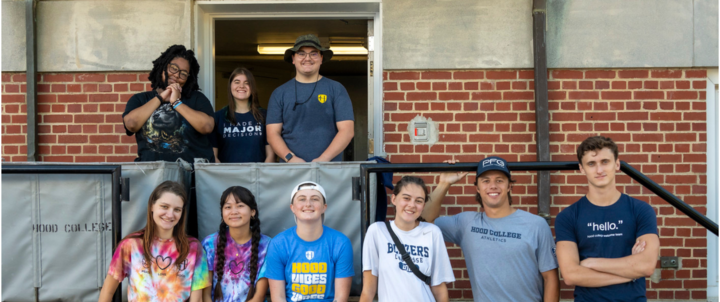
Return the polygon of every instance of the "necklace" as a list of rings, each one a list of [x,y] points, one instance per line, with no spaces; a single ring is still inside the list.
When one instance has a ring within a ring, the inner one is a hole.
[[[318,74],[314,87],[311,93],[308,98],[304,102],[300,103],[298,103],[297,84],[298,82],[296,78],[295,81],[295,93],[296,99],[293,107],[293,111],[295,111],[296,107],[299,105],[301,105],[307,103],[313,95],[319,81],[319,74]]]

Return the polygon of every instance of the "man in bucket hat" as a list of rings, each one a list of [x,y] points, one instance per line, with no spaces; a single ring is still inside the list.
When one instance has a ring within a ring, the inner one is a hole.
[[[468,211],[451,216],[439,217],[442,202],[450,186],[467,175],[467,173],[445,173],[440,176],[440,182],[431,195],[422,215],[428,222],[433,222],[441,229],[445,241],[458,244],[463,251],[471,284],[474,301],[515,301],[519,302],[534,301],[559,301],[559,283],[553,236],[545,219],[522,210],[512,208],[511,189],[514,182],[505,160],[499,157],[492,156],[479,161],[475,182],[476,190],[476,200],[485,211],[481,212]]]
[[[321,46],[318,38],[314,35],[309,34],[298,37],[293,47],[286,50],[284,60],[295,65],[296,77],[275,89],[270,98],[267,116],[267,130],[268,142],[279,157],[286,162],[315,162],[342,161],[343,149],[347,147],[354,135],[354,118],[351,101],[346,89],[340,83],[319,75],[320,65],[332,58],[333,52]]]

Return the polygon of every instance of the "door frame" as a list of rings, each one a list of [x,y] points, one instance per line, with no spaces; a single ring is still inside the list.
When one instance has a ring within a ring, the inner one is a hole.
[[[368,131],[367,135],[356,134],[356,137],[367,137],[369,145],[373,145],[373,150],[368,150],[375,156],[385,156],[383,145],[383,128],[382,83],[383,79],[382,64],[382,5],[381,0],[330,0],[264,1],[196,1],[193,7],[193,36],[191,40],[199,62],[202,67],[199,76],[199,86],[214,106],[215,94],[215,56],[214,49],[215,41],[214,36],[216,20],[261,19],[365,19],[373,21],[374,50],[368,60],[374,62],[374,77],[368,73],[369,85],[374,92],[368,94]]]

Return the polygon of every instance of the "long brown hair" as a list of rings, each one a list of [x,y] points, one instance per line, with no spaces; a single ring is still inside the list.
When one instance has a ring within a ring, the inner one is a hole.
[[[251,217],[249,225],[251,233],[251,254],[249,266],[250,280],[249,289],[246,301],[251,300],[255,294],[256,290],[255,283],[257,276],[258,269],[259,247],[261,236],[259,213],[256,201],[254,196],[247,188],[240,186],[233,186],[225,190],[221,196],[220,205],[221,212],[231,194],[236,202],[241,202],[248,206],[250,209],[255,211],[255,215]],[[219,227],[214,270],[217,277],[217,282],[214,289],[214,301],[223,301],[222,285],[221,284],[224,275],[225,255],[225,249],[227,241],[227,230],[228,226],[223,219]]]
[[[146,220],[146,227],[125,237],[127,238],[142,238],[143,244],[144,258],[147,264],[151,266],[152,260],[151,248],[153,239],[156,234],[156,225],[153,219],[152,207],[159,198],[166,192],[174,194],[181,198],[183,202],[183,208],[180,219],[173,229],[173,235],[179,255],[174,264],[179,268],[186,258],[189,252],[189,239],[185,232],[185,223],[187,215],[187,207],[188,209],[187,197],[184,186],[178,182],[170,181],[165,181],[156,187],[150,195],[148,200]]]
[[[230,75],[228,83],[228,109],[226,115],[226,119],[234,125],[237,123],[235,116],[236,107],[235,100],[232,94],[232,82],[234,81],[235,77],[241,74],[246,76],[251,93],[251,94],[248,100],[252,114],[256,121],[262,124],[266,123],[259,109],[260,109],[256,82],[254,77],[248,69],[244,67],[238,67]]]

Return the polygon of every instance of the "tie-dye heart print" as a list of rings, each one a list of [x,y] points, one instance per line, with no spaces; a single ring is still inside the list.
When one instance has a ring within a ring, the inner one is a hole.
[[[205,255],[200,248],[200,243],[195,239],[191,237],[187,259],[179,267],[175,262],[179,254],[173,240],[154,240],[151,249],[152,258],[149,264],[145,263],[141,238],[127,238],[121,242],[114,254],[108,274],[120,282],[126,277],[129,279],[128,296],[128,301],[169,302],[185,301],[189,298],[191,291],[200,289],[210,286],[208,271]]]
[[[249,269],[250,265],[252,241],[241,244],[235,243],[228,231],[226,232],[227,240],[225,251],[225,262],[222,282],[219,283],[222,288],[223,296],[222,301],[245,301],[248,293],[250,281],[250,273]],[[206,253],[209,267],[213,276],[213,286],[218,284],[217,275],[212,272],[215,268],[217,237],[217,232],[203,239],[203,247]],[[262,234],[258,249],[258,263],[257,267],[258,271],[256,281],[264,277],[264,261],[270,238]],[[221,301],[214,297],[214,290],[213,293],[213,301]]]

